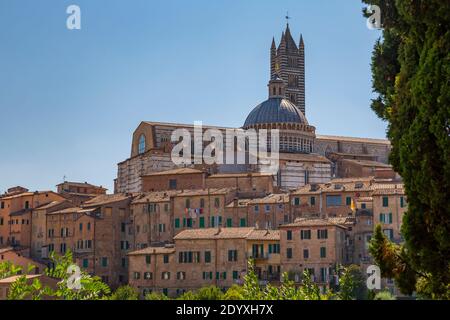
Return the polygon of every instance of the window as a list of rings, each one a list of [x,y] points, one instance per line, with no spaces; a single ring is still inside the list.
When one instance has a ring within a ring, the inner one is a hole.
[[[292,248],[287,248],[286,252],[287,258],[287,259],[291,259],[292,257]]]
[[[169,255],[164,255],[163,257],[163,261],[165,264],[169,263]]]
[[[346,200],[346,205],[349,206],[350,206],[352,201],[351,197],[348,197],[347,195]]]
[[[164,204],[164,211],[167,212],[169,211],[169,204],[165,203],[167,204]]]
[[[320,257],[322,258],[326,258],[326,247],[321,247],[320,250]]]
[[[165,280],[169,280],[170,278],[170,272],[162,272],[162,279]]]
[[[270,212],[270,205],[265,205],[265,211],[266,213]]]
[[[140,272],[134,272],[134,274],[133,278],[136,280],[140,279]]]
[[[60,246],[60,251],[61,253],[65,253],[66,251],[66,243],[61,243]]]
[[[233,262],[237,261],[237,250],[228,250],[228,260],[229,262]]]
[[[85,269],[89,267],[89,260],[87,259],[83,259],[82,266],[83,264],[83,268],[85,268]]]
[[[256,205],[254,207],[254,212],[257,213],[259,212],[259,207],[260,206]]]
[[[269,254],[275,253],[273,254],[279,254],[280,252],[280,245],[278,244],[269,244],[268,246],[268,250]]]
[[[199,228],[205,228],[205,222],[204,217],[200,217],[199,220]]]
[[[146,263],[146,264],[150,264],[151,262],[151,255],[146,255],[145,259]]]
[[[186,279],[186,273],[184,272],[177,272],[177,280],[182,280]]]
[[[83,229],[83,225],[81,222],[79,225],[79,230],[82,231]]]
[[[246,227],[246,219],[245,218],[241,218],[240,221],[240,227]]]
[[[327,268],[320,268],[320,280],[321,282],[325,282],[327,277]]]
[[[121,232],[126,232],[126,224],[125,223],[121,223]]]
[[[177,218],[175,220],[175,228],[180,228],[180,220],[181,219]]]
[[[91,224],[89,221],[87,225],[87,230],[91,230]]]
[[[309,250],[308,249],[304,249],[303,252],[303,257],[304,259],[308,259],[309,257]]]
[[[204,198],[201,198],[200,201],[200,208],[204,208],[205,206],[205,202]]]
[[[5,208],[5,202],[1,202],[0,208],[3,209]]]
[[[220,206],[220,199],[219,198],[215,198],[214,200],[214,204],[216,208],[219,208]]]
[[[235,280],[239,278],[239,272],[237,271],[233,271],[232,274],[233,280]]]
[[[204,255],[204,259],[205,263],[211,263],[211,252],[209,251],[205,251]]]
[[[300,233],[300,237],[302,240],[305,239],[311,239],[311,230],[301,230]]]
[[[25,201],[25,209],[29,209],[29,201]]]
[[[400,206],[402,209],[405,205],[404,197],[402,195],[400,198]]]
[[[169,189],[173,190],[176,189],[177,189],[177,180],[175,179],[170,179],[169,182]]]
[[[326,198],[326,203],[327,207],[334,206],[341,206],[341,196],[339,195],[327,195]]]
[[[121,264],[122,268],[126,268],[127,267],[127,263],[126,258],[122,258],[121,260]]]
[[[145,135],[142,134],[139,139],[138,150],[138,154],[143,154],[146,150],[146,140]]]
[[[315,200],[316,200],[314,196],[310,197],[310,204],[311,206],[315,206]]]
[[[328,237],[328,230],[326,229],[320,229],[318,230],[317,231],[317,239],[327,239]]]
[[[226,226],[228,227],[232,227],[232,218],[227,218],[227,221]]]
[[[190,199],[186,199],[185,202],[185,208],[190,208]]]
[[[366,209],[366,203],[361,203],[361,209]]]
[[[383,197],[382,200],[382,206],[384,207],[388,207],[389,205],[389,201],[388,197]]]
[[[300,204],[300,198],[296,197],[295,199],[294,197],[294,204],[295,206],[299,206]]]
[[[289,230],[287,232],[287,240],[292,240],[292,232],[293,231]]]
[[[107,267],[108,265],[108,258],[106,257],[102,257],[101,262],[101,266],[103,267]]]
[[[379,221],[382,223],[386,223],[386,215],[384,213],[380,213],[379,216]]]
[[[389,213],[388,216],[388,223],[391,224],[392,224],[393,220],[393,218],[392,213]]]
[[[159,224],[159,232],[162,233],[166,231],[165,228],[165,224]]]
[[[386,236],[389,240],[392,240],[394,238],[393,229],[384,229],[383,231]]]
[[[145,272],[144,275],[144,279],[147,280],[151,280],[152,278],[152,273],[150,272]]]

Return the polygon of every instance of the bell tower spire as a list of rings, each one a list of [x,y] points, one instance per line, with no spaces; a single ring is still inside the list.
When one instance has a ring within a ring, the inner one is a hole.
[[[298,44],[293,39],[291,32],[289,21],[291,18],[287,12],[286,19],[286,28],[282,33],[281,39],[278,48],[273,38],[270,53],[270,67],[271,79],[277,76],[284,82],[284,86],[283,90],[285,98],[290,100],[294,104],[305,114],[305,49],[303,37],[304,36],[300,35],[300,40]]]

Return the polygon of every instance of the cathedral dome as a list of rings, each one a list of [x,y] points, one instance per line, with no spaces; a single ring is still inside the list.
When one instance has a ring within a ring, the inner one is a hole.
[[[251,127],[260,124],[289,123],[308,125],[307,119],[298,107],[297,107],[291,102],[289,100],[279,96],[272,96],[267,100],[255,107],[250,113],[245,121],[244,128]]]

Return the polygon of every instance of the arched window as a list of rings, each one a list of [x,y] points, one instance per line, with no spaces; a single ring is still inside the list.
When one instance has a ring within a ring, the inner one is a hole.
[[[138,152],[139,154],[143,154],[146,150],[146,142],[145,135],[142,134],[139,139]]]

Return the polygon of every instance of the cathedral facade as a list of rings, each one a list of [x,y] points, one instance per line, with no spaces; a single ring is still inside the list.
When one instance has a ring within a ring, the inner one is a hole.
[[[270,53],[270,80],[268,86],[268,98],[250,111],[241,128],[246,130],[277,129],[279,133],[279,170],[274,176],[274,185],[283,190],[299,188],[307,184],[326,183],[343,171],[337,168],[340,159],[351,159],[363,164],[371,163],[376,168],[376,163],[387,163],[391,145],[388,140],[379,139],[327,136],[316,135],[316,128],[308,123],[305,113],[305,45],[301,35],[298,46],[293,39],[288,24],[277,47],[273,38]],[[143,121],[137,128],[133,134],[130,158],[118,163],[118,175],[115,181],[115,192],[142,192],[141,177],[148,174],[172,169],[176,167],[171,158],[171,151],[176,143],[171,141],[172,131],[182,128],[188,130],[193,137],[194,125]],[[260,169],[256,165],[209,165],[194,165],[208,173],[218,173],[255,172]],[[217,129],[224,133],[231,128],[221,127],[203,126],[202,130]],[[269,143],[268,152],[272,148]]]

